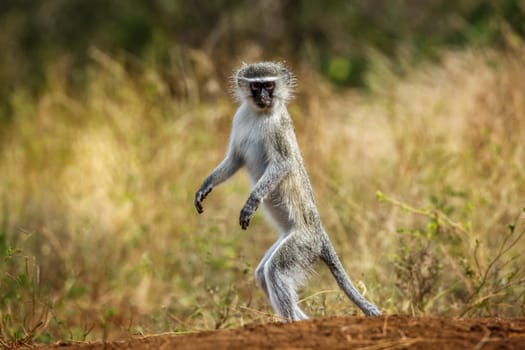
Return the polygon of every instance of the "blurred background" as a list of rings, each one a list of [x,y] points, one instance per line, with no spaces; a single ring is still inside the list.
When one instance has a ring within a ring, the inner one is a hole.
[[[117,339],[152,333],[193,331],[274,321],[270,307],[253,281],[254,267],[277,236],[258,212],[248,231],[241,231],[236,219],[251,187],[242,172],[213,192],[205,203],[205,213],[198,217],[193,206],[194,191],[224,155],[235,105],[230,96],[230,75],[243,62],[283,59],[299,79],[295,98],[289,106],[325,226],[351,277],[363,293],[389,314],[522,317],[525,312],[524,210],[525,204],[525,0],[327,1],[288,0],[226,1],[1,0],[0,5],[0,291],[0,342],[18,344],[67,340]],[[303,290],[301,304],[311,316],[360,315],[322,266]]]

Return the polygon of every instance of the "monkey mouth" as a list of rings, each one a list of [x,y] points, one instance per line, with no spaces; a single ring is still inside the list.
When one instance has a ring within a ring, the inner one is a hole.
[[[270,108],[272,105],[271,100],[270,102],[266,102],[258,101],[257,103],[256,101],[256,106],[262,109]]]
[[[272,99],[270,98],[259,98],[261,99],[257,99],[254,101],[256,106],[262,109],[264,109],[272,107]]]

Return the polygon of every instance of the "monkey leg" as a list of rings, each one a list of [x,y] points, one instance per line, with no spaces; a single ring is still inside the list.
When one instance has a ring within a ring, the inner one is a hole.
[[[304,312],[299,308],[298,303],[297,289],[304,281],[315,259],[315,255],[311,251],[309,242],[305,239],[307,236],[296,233],[291,233],[281,241],[268,258],[264,266],[264,275],[269,299],[275,312],[286,321],[294,321],[306,319],[308,318]]]
[[[275,250],[281,243],[285,236],[280,236],[276,242],[272,245],[264,255],[262,259],[258,265],[255,271],[255,275],[256,281],[258,285],[269,299],[269,296],[265,277],[265,273],[264,271],[266,263]]]

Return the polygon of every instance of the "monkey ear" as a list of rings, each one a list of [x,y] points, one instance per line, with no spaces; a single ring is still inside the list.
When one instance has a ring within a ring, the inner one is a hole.
[[[246,82],[243,78],[243,77],[241,73],[239,73],[235,78],[236,89],[237,88],[243,89],[246,85]]]
[[[247,66],[248,66],[247,63],[243,62],[240,68],[236,71],[235,70],[233,77],[232,75],[233,81],[237,87],[241,87],[242,75],[243,77]]]
[[[293,74],[287,68],[283,66],[282,68],[281,66],[280,72],[285,81],[287,86],[293,89],[295,86],[295,78]]]
[[[280,72],[284,77],[287,84],[287,85],[291,85],[292,81],[292,77],[290,72],[286,67],[282,67],[280,71]]]

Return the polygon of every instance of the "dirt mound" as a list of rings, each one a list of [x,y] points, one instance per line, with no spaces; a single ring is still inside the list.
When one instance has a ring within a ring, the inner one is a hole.
[[[37,347],[37,349],[73,349],[186,349],[191,350],[216,349],[278,349],[282,350],[301,349],[403,349],[407,348],[414,349],[525,349],[525,318],[514,319],[480,318],[463,320],[446,318],[415,318],[404,316],[391,316],[389,317],[367,318],[363,317],[327,318],[284,324],[253,325],[237,329],[229,329],[182,335],[169,335],[155,336],[118,342],[99,343],[63,344],[49,347]]]

